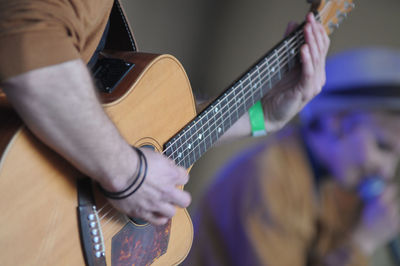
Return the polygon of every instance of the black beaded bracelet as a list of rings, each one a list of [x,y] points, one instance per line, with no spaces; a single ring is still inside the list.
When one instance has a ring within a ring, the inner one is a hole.
[[[99,183],[98,185],[99,189],[103,194],[105,197],[117,200],[124,199],[128,197],[138,190],[138,188],[142,185],[147,174],[147,161],[143,153],[139,148],[133,147],[133,149],[137,152],[139,159],[139,169],[133,181],[128,187],[121,191],[113,192],[105,190]],[[139,184],[133,191],[126,194],[125,193],[129,191],[137,182],[142,175],[143,167],[143,161],[144,163],[144,172],[143,177]]]

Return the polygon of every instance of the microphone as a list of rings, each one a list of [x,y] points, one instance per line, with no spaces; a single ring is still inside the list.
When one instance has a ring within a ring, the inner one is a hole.
[[[374,200],[382,194],[385,188],[385,184],[380,176],[375,175],[365,179],[360,184],[357,189],[358,194],[364,202],[368,202]],[[397,237],[391,240],[390,239],[388,246],[390,250],[391,255],[396,265],[400,265],[400,241]]]

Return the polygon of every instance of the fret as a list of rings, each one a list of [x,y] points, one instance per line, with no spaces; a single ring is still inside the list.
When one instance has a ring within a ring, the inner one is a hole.
[[[220,117],[213,117],[214,123],[213,122],[216,134],[216,139],[218,139],[224,134],[225,130],[224,131],[222,116],[218,116]]]
[[[259,90],[260,94],[260,100],[264,95],[262,89],[262,83],[261,78],[260,69],[259,65],[256,65],[257,73],[256,78],[257,76],[257,82],[255,86],[255,89]]]
[[[284,77],[286,73],[298,63],[298,51],[300,42],[304,42],[301,30],[298,30],[277,45],[275,49],[269,52],[265,57],[261,59],[244,75],[212,104],[199,116],[182,130],[178,138],[174,137],[169,146],[167,144],[165,154],[171,154],[175,160],[180,162],[181,165],[188,167],[204,154],[256,101],[260,99],[279,81]]]
[[[221,101],[221,119],[223,126],[228,125],[229,128],[231,118],[230,111],[231,111],[230,108],[227,95],[225,92],[223,99]]]
[[[204,135],[203,139],[204,149],[204,153],[210,148],[211,148],[213,144],[212,137],[212,128],[210,125],[210,121],[208,117],[207,113],[204,113],[203,122],[202,126]]]
[[[189,153],[193,152],[195,146],[196,136],[195,137],[196,130],[194,121],[193,120],[189,129],[189,139],[187,147],[189,151]]]
[[[273,87],[277,82],[279,82],[280,78],[280,73],[279,68],[280,70],[279,60],[277,57],[276,49],[275,52],[273,54],[273,58],[271,58],[270,66],[271,72],[271,83]]]
[[[216,121],[215,117],[212,112],[213,111],[207,111],[206,114],[207,114],[208,126],[208,127],[210,131],[210,136],[212,136],[214,131],[216,128]],[[213,108],[209,109],[212,110],[212,109]]]
[[[280,64],[280,80],[289,70],[289,65],[288,67],[289,61],[288,63],[289,57],[287,53],[287,41],[285,41],[279,48],[281,52],[280,53],[280,60],[279,58]]]
[[[218,115],[220,116],[216,117],[215,122],[217,129],[218,134],[218,138],[222,136],[224,134],[225,130],[223,123],[224,123],[224,117],[222,115]]]
[[[190,132],[189,133],[190,124],[187,130],[185,130],[183,137],[184,135],[184,141],[182,144],[185,151],[184,156],[184,164],[187,169],[191,164],[190,163],[191,145],[190,141],[191,143]]]
[[[198,146],[198,142],[197,133],[198,132],[197,128],[198,122],[197,124],[197,120],[192,126],[190,130],[191,140],[190,144],[191,148],[190,147],[190,152],[192,156],[190,156],[190,159],[194,161],[197,159]]]
[[[267,58],[265,58],[266,66],[266,82],[268,83],[268,87],[267,87],[268,89],[272,88],[273,84],[272,86],[271,74],[269,62],[269,59]]]
[[[215,125],[215,117],[211,114],[213,113],[208,111],[204,114],[206,115],[207,125],[207,138],[208,138],[210,143],[210,147],[215,143],[213,137],[216,126]]]
[[[178,147],[177,146],[177,138],[174,138],[169,146],[165,152],[165,154],[168,158],[169,157],[176,162],[176,151]]]
[[[291,52],[290,52],[292,56],[293,68],[296,64],[296,63],[300,62],[300,47],[305,43],[304,40],[304,32],[301,30],[299,30],[296,34],[296,41],[295,39],[296,44],[291,50]]]
[[[183,158],[183,153],[182,142],[182,138],[179,136],[178,136],[175,143],[176,143],[175,156],[174,161],[179,165],[181,165],[181,161]]]
[[[256,85],[254,83],[253,79],[251,78],[252,74],[248,73],[246,80],[247,79],[249,83],[249,87],[247,88],[243,99],[243,106],[246,112],[251,106],[251,102],[253,102],[256,89]]]
[[[201,118],[197,121],[196,126],[196,130],[195,139],[196,137],[195,145],[194,150],[195,148],[195,154],[196,160],[200,158],[203,153],[202,152],[203,141],[204,135],[202,128],[202,120]],[[196,152],[197,150],[197,153]],[[197,155],[197,158],[196,156]]]
[[[200,144],[199,142],[200,148],[200,156],[199,158],[207,151],[209,147],[207,147],[207,135],[209,134],[208,130],[206,131],[207,130],[203,127],[207,124],[202,120],[204,119],[201,119],[200,124],[201,132],[198,138],[199,138]]]
[[[248,98],[251,93],[251,91],[252,85],[251,87],[252,80],[250,74],[248,74],[248,75],[241,84],[241,90],[239,91],[240,105],[240,118],[247,110],[245,103],[246,98]],[[250,91],[249,89],[250,87]]]
[[[294,56],[296,52],[295,47],[289,48],[288,42],[286,39],[285,43],[285,47],[287,59],[288,61],[287,65],[288,67],[288,71],[290,71],[294,66],[293,54]],[[298,43],[297,41],[297,37],[295,41],[294,40],[295,45],[296,47]]]
[[[216,121],[215,116],[211,113],[213,112],[207,112],[207,116],[209,131],[209,136],[211,143],[211,145],[213,145],[219,137],[218,137]]]
[[[171,144],[170,145],[166,145],[166,150],[165,148],[164,153],[167,157],[171,157],[173,154],[173,149],[171,145],[172,144],[175,142],[175,138],[171,140]]]
[[[213,117],[214,117],[216,121],[220,118],[222,117],[222,107],[221,100],[218,100],[216,105],[214,106],[212,110],[214,111],[212,111],[213,113]]]
[[[230,98],[230,104],[229,104],[231,111],[231,116],[230,116],[233,121],[234,121],[238,120],[236,119],[239,115],[239,105],[238,96],[237,94],[240,89],[241,91],[241,81],[239,81],[233,86],[229,93],[231,95]]]
[[[285,63],[283,62],[282,64],[281,59],[281,58],[279,54],[278,49],[280,52],[281,48],[282,47],[277,47],[279,48],[275,49],[275,58],[277,67],[278,77],[279,82],[282,78],[281,72],[282,66]]]

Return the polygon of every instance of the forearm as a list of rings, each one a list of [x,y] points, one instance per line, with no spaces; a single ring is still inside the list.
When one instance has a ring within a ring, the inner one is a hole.
[[[83,173],[97,180],[105,187],[112,188],[124,187],[127,177],[136,170],[136,155],[130,147],[120,135],[118,131],[104,112],[97,98],[91,78],[86,67],[80,59],[36,70],[11,78],[1,85],[6,93],[7,97],[31,131],[46,144],[59,153]]]

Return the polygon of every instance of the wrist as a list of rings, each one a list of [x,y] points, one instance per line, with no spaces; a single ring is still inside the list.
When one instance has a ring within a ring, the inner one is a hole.
[[[131,177],[127,186],[122,189],[115,191],[111,191],[106,189],[100,185],[99,186],[100,191],[102,192],[104,196],[110,199],[119,200],[121,200],[129,197],[133,194],[140,188],[144,181],[146,177],[147,173],[147,166],[148,166],[146,158],[143,152],[139,149],[133,146],[133,151],[134,149],[137,154],[139,159],[139,165],[135,172]]]
[[[264,136],[267,134],[265,123],[264,113],[262,105],[260,101],[258,101],[249,109],[248,114],[251,127],[251,132],[253,137]]]
[[[113,166],[110,164],[101,180],[98,180],[99,184],[106,190],[112,192],[120,191],[128,187],[138,172],[139,164],[139,157],[137,153],[130,145],[127,145],[120,154],[119,159],[117,159],[113,162],[117,162]]]

